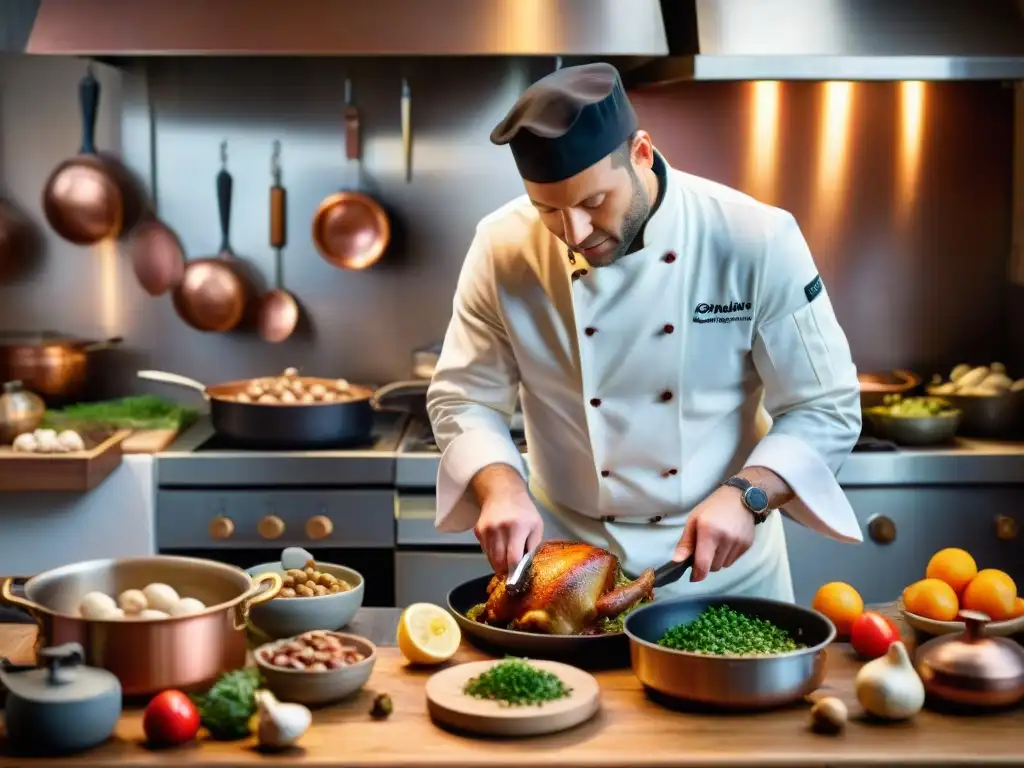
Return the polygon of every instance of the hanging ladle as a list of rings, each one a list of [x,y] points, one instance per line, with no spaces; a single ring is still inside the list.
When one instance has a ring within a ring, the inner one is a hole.
[[[286,242],[286,191],[282,184],[282,177],[280,161],[280,141],[274,141],[271,167],[272,173],[272,185],[270,189],[270,242],[275,254],[275,287],[264,295],[261,301],[258,324],[260,336],[268,342],[279,343],[290,337],[296,328],[299,318],[299,307],[293,295],[283,287],[283,263],[282,252]]]

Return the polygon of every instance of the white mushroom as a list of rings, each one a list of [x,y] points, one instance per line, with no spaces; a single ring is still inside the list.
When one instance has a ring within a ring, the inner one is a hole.
[[[77,452],[85,450],[85,444],[83,438],[76,432],[72,430],[66,430],[57,435],[57,440],[64,452]]]
[[[129,589],[122,592],[118,597],[117,603],[126,614],[136,614],[148,609],[148,601],[143,591],[136,589]]]
[[[345,379],[339,379],[334,382],[335,389],[340,392],[345,392],[349,391],[350,387],[350,383]]]
[[[294,367],[289,367],[283,372],[283,376],[288,377],[293,377],[298,376],[298,369]]]
[[[297,401],[297,397],[295,393],[289,389],[287,389],[281,393],[280,398],[280,402],[285,403],[294,403]]]
[[[169,614],[174,605],[178,603],[180,599],[178,594],[173,588],[166,584],[160,583],[151,583],[144,588],[143,592],[146,598],[149,608]]]
[[[267,393],[262,395],[258,398],[257,402],[261,404],[276,404],[280,401],[272,394]]]
[[[247,394],[243,392],[238,394],[235,398],[237,402],[244,403],[248,403],[252,402],[252,398]]]
[[[327,391],[326,387],[320,383],[313,383],[309,388],[309,394],[318,399],[323,397]]]
[[[190,597],[184,597],[170,611],[170,616],[181,616],[194,614],[202,612],[206,607],[200,600]]]
[[[160,610],[146,609],[132,617],[141,620],[159,620],[166,619],[170,617],[169,613]]]
[[[61,452],[61,447],[58,441],[56,432],[51,429],[41,429],[35,431],[34,436],[36,443],[36,451],[40,453],[56,453]]]
[[[32,453],[37,451],[38,445],[35,436],[31,433],[22,433],[16,437],[13,443],[13,450],[16,452]]]
[[[82,599],[79,605],[79,612],[83,618],[90,619],[99,619],[110,618],[112,614],[119,611],[115,601],[110,596],[98,591],[93,591],[86,594]]]

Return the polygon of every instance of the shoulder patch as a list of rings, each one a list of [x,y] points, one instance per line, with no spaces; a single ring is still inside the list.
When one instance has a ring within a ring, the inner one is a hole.
[[[823,283],[819,275],[816,275],[815,278],[804,287],[804,292],[808,302],[811,302],[820,295],[823,289]]]

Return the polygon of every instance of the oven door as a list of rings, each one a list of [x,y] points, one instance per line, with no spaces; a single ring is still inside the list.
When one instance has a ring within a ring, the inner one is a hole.
[[[472,531],[456,534],[438,532],[433,526],[436,509],[434,492],[404,492],[399,494],[396,533],[398,551],[395,556],[395,582],[396,604],[401,608],[415,602],[428,602],[443,606],[447,604],[447,595],[454,587],[479,576],[491,573],[491,569]]]

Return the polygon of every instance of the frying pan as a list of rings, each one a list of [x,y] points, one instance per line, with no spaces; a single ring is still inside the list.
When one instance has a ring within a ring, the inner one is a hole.
[[[280,151],[280,143],[275,140],[272,161],[272,173],[273,181],[270,192],[270,241],[275,253],[275,287],[262,296],[259,314],[259,333],[264,340],[273,343],[279,343],[290,337],[294,331],[299,319],[299,308],[294,296],[283,288],[283,277],[282,250],[286,242],[286,192],[281,182]]]
[[[468,619],[465,614],[472,607],[487,600],[486,588],[494,574],[488,574],[469,581],[451,590],[448,596],[448,607],[465,635],[473,644],[485,652],[496,656],[513,655],[570,662],[574,665],[586,668],[622,668],[629,665],[629,645],[625,634],[621,632],[598,635],[547,635],[500,628]]]
[[[359,270],[368,268],[378,262],[384,254],[391,240],[391,227],[388,215],[381,205],[371,197],[358,191],[343,191],[328,197],[321,202],[313,220],[313,240],[320,255],[329,263],[343,269]],[[357,189],[361,184],[362,168],[360,138],[360,122],[358,110],[352,103],[351,81],[345,80],[345,105],[346,155],[348,161],[358,160]]]
[[[159,296],[176,287],[182,281],[185,271],[184,250],[178,237],[166,224],[154,215],[133,228],[129,246],[132,268],[140,285],[147,294],[154,297]]]
[[[211,421],[215,431],[232,443],[241,447],[274,450],[333,448],[363,443],[370,440],[375,420],[375,412],[384,409],[376,392],[368,386],[350,385],[351,399],[343,402],[281,403],[267,404],[239,402],[233,399],[260,379],[251,379],[234,381],[208,386],[186,376],[144,369],[136,374],[141,379],[185,387],[202,393],[209,402]],[[290,377],[302,382],[308,388],[318,383],[329,389],[333,388],[334,380],[297,376]]]
[[[141,197],[126,169],[114,160],[99,156],[95,146],[95,131],[100,88],[90,66],[79,87],[79,95],[82,113],[82,143],[79,155],[64,161],[51,174],[44,189],[43,206],[46,218],[53,230],[65,240],[78,245],[91,245],[106,239],[116,238],[135,224],[142,211]]]
[[[248,298],[248,284],[241,274],[240,267],[231,247],[229,237],[233,180],[227,169],[227,142],[222,142],[220,149],[222,166],[216,178],[216,186],[222,238],[219,255],[188,262],[184,274],[173,295],[174,306],[182,320],[197,330],[208,332],[225,332],[234,329],[244,317]]]

